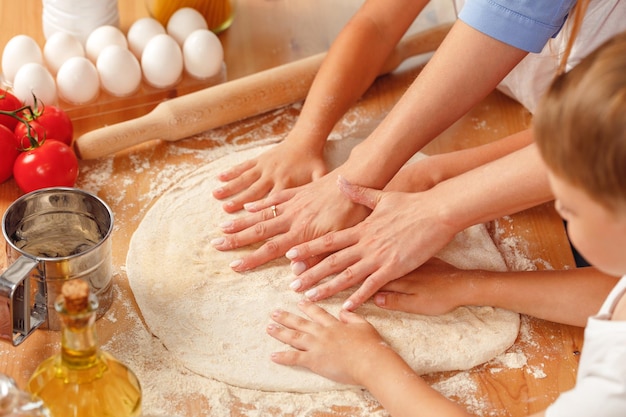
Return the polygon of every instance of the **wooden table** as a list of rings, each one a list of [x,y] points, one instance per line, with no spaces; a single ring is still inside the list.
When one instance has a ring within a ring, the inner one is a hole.
[[[116,319],[98,321],[102,344],[108,343],[128,325],[122,305],[130,305],[136,315],[137,310],[124,273],[124,266],[129,240],[147,208],[164,190],[169,183],[159,184],[164,189],[154,188],[160,171],[179,165],[184,172],[200,162],[190,151],[202,152],[217,146],[253,143],[263,136],[263,126],[272,125],[272,136],[278,140],[288,131],[299,111],[298,105],[284,109],[221,128],[198,138],[172,143],[154,142],[133,151],[94,161],[81,161],[81,175],[77,186],[95,191],[110,204],[115,214],[117,226],[113,235],[115,278],[119,294],[111,310]],[[326,50],[341,28],[361,2],[356,0],[318,0],[314,2],[291,0],[237,0],[237,14],[232,27],[219,36],[224,46],[228,79],[234,79]],[[487,365],[472,370],[469,375],[479,385],[476,397],[486,405],[475,412],[493,416],[524,416],[545,408],[560,392],[573,386],[582,337],[581,329],[523,317],[524,331],[513,348],[528,359],[520,368],[510,367],[496,373]],[[500,237],[510,236],[520,243],[517,248],[539,269],[549,266],[555,269],[574,267],[561,221],[549,204],[495,221]],[[499,93],[495,92],[429,146],[425,151],[433,153],[472,146],[491,141],[522,129],[528,125],[530,116],[520,105]],[[338,135],[362,135],[390,109],[420,70],[419,62],[410,60],[389,76],[380,78],[348,116],[365,123],[354,128],[350,120],[338,126]],[[13,376],[22,387],[38,363],[58,349],[58,332],[38,331],[18,348],[4,344],[0,345],[0,371]],[[40,0],[25,0],[21,2],[6,1],[0,2],[0,45],[4,45],[14,35],[25,32],[43,44]],[[124,0],[120,2],[121,26],[125,31],[135,19],[148,15],[143,0]],[[0,212],[4,212],[7,206],[21,194],[12,179],[0,185]],[[202,416],[202,405],[212,400],[196,400],[178,410],[185,415]],[[99,120],[91,120],[80,126],[84,131],[99,127]],[[315,415],[341,415],[346,409],[323,410]],[[426,376],[432,382],[442,381],[453,373]],[[108,177],[100,180],[93,174],[105,171]],[[231,415],[244,415],[240,410]]]

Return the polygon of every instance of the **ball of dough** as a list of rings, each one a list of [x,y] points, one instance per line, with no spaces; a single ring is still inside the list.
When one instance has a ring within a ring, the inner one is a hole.
[[[340,384],[303,369],[278,365],[268,359],[272,352],[287,350],[286,346],[263,333],[272,311],[278,308],[297,313],[296,304],[303,297],[287,287],[293,278],[289,261],[283,257],[246,273],[246,280],[231,269],[232,253],[215,250],[208,242],[220,234],[215,225],[230,218],[210,192],[220,185],[216,174],[256,156],[270,148],[261,147],[234,152],[201,167],[172,187],[153,204],[131,237],[126,264],[129,283],[144,319],[150,330],[185,367],[195,373],[235,386],[261,391],[316,392],[355,388]],[[487,307],[461,307],[447,314],[429,317],[382,309],[369,302],[358,309],[377,329],[388,343],[419,373],[467,369],[489,360],[505,351],[517,338],[520,322],[518,313]],[[505,262],[483,225],[477,225],[459,234],[438,256],[443,260],[459,267],[465,266],[473,269],[506,270]],[[342,140],[328,146],[333,155],[326,159],[329,168],[334,168],[331,160],[345,161],[353,142]],[[319,303],[335,316],[351,291],[347,290]],[[243,248],[236,256],[251,252],[254,248]]]

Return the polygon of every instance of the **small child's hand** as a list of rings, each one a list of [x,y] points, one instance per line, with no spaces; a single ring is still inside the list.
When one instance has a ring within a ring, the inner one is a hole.
[[[438,315],[447,313],[462,305],[467,305],[472,292],[473,277],[484,272],[475,270],[462,272],[457,268],[437,258],[432,258],[420,267],[405,276],[392,281],[385,285],[373,298],[374,303],[378,306],[385,309],[402,311],[415,314]]]
[[[385,343],[374,327],[359,315],[346,311],[341,311],[339,320],[322,308],[307,300],[302,300],[298,305],[301,311],[307,315],[311,320],[280,310],[273,312],[272,319],[277,323],[268,324],[267,333],[276,339],[297,349],[273,353],[271,359],[278,364],[305,367],[320,375],[340,383],[352,385],[363,385],[370,377],[369,372],[371,361],[383,361],[382,355],[395,355],[391,348]]]

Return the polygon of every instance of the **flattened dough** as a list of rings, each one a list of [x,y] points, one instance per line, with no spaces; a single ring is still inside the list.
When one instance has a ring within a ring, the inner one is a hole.
[[[271,311],[277,308],[297,312],[296,302],[302,297],[287,287],[293,278],[287,259],[281,258],[251,272],[242,274],[233,272],[227,265],[251,248],[228,252],[217,251],[210,244],[211,240],[221,234],[217,225],[231,216],[222,211],[220,202],[212,197],[211,191],[219,186],[216,173],[263,152],[266,146],[233,153],[200,168],[162,196],[149,210],[131,239],[127,260],[127,271],[130,285],[142,314],[150,330],[190,371],[239,387],[266,391],[313,392],[353,388],[336,383],[302,369],[277,365],[270,361],[270,353],[288,348],[265,334]],[[487,307],[463,307],[443,316],[431,317],[382,310],[369,303],[357,310],[374,325],[388,342],[420,374],[438,371],[468,369],[492,359],[513,344],[519,331],[519,315],[509,311]],[[506,269],[504,262],[483,225],[478,225],[460,233],[454,241],[440,253],[439,257],[462,268]],[[328,147],[328,158],[331,168],[344,158],[352,143],[342,141]],[[320,304],[335,314],[349,293],[343,293]]]

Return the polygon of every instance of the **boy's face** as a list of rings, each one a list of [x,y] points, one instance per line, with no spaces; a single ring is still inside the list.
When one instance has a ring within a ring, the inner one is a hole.
[[[567,222],[568,234],[572,243],[583,256],[594,266],[606,274],[617,276],[626,275],[626,258],[624,251],[626,244],[626,212],[615,213],[607,209],[589,197],[587,193],[549,172],[548,178],[555,197],[555,207],[558,212]]]

